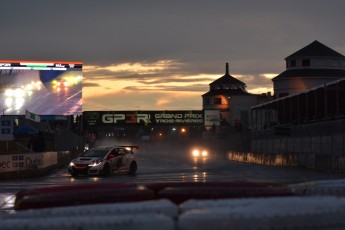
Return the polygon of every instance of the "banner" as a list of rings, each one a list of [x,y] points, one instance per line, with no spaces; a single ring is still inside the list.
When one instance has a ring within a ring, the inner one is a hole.
[[[0,155],[0,172],[6,172],[31,169],[36,169],[45,168],[54,165],[58,163],[57,152],[45,152],[43,153],[27,153],[23,154],[5,155]]]
[[[220,124],[220,111],[218,110],[206,110],[205,113],[205,126],[212,126],[214,125],[219,126]]]
[[[31,112],[27,110],[26,111],[25,118],[29,120],[31,120],[36,122],[40,122],[41,120],[40,116]]]
[[[202,110],[198,111],[192,110],[190,111],[91,111],[83,112],[83,117],[84,127],[93,127],[106,126],[110,127],[119,126],[123,127],[124,126],[204,126],[204,113]]]

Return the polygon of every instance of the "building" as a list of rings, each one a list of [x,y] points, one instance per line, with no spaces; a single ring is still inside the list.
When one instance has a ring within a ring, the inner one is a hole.
[[[286,70],[274,78],[272,79],[274,88],[274,94],[276,98],[278,98],[293,94],[302,92],[307,90],[339,79],[345,77],[345,56],[339,53],[319,42],[315,40],[315,41],[303,48],[285,58],[286,62]]]
[[[345,169],[345,76],[345,61],[344,56],[315,40],[309,45],[294,53],[286,58],[286,70],[273,79],[275,100],[256,105],[251,108],[253,129],[250,136],[250,151],[242,154],[233,154],[230,159],[274,165],[280,165],[304,167],[344,173]]]
[[[344,117],[345,111],[343,108],[344,101],[345,73],[345,56],[333,50],[317,41],[315,41],[284,59],[286,62],[287,70],[272,79],[274,84],[274,94],[277,99],[251,107],[253,126],[256,129],[274,128],[277,125],[298,125],[313,122],[318,122],[323,120],[336,119]]]
[[[250,115],[250,108],[260,103],[267,102],[270,98],[270,94],[252,94],[246,91],[246,84],[239,80],[229,74],[229,65],[230,64],[226,63],[225,75],[216,80],[209,84],[211,89],[206,93],[202,95],[203,101],[203,110],[218,110],[220,113],[220,125],[230,125],[234,126],[238,125],[242,125],[246,128],[251,126]]]

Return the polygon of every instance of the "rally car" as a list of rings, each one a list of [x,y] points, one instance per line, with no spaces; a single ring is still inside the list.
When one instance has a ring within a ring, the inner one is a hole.
[[[138,146],[102,146],[89,149],[81,155],[71,161],[68,167],[68,173],[75,177],[81,175],[101,175],[108,176],[116,172],[126,172],[129,174],[135,174],[137,170],[137,164],[133,153],[133,149],[138,149]]]

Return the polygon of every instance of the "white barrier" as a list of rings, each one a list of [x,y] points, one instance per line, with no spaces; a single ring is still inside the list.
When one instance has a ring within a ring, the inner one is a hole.
[[[224,229],[244,229],[248,230],[273,229],[345,229],[345,201],[336,197],[286,197],[264,198],[237,199],[229,200],[188,201],[180,206],[183,212],[180,216],[178,222],[178,229],[189,230],[215,229],[219,230]]]
[[[49,208],[39,209],[35,209],[24,211],[18,211],[14,213],[9,214],[2,217],[4,219],[46,218],[52,218],[84,216],[95,216],[99,215],[102,216],[111,215],[146,214],[150,213],[161,214],[174,218],[178,216],[178,208],[175,204],[170,201],[165,199],[155,200],[137,202],[127,203],[98,204],[92,205],[71,206],[65,207]],[[1,216],[0,221],[1,223]]]
[[[289,188],[291,188],[293,192],[299,195],[330,195],[334,196],[345,197],[345,179],[338,179],[336,180],[328,180],[314,181],[296,184],[289,185]]]
[[[117,214],[103,216],[99,215],[95,216],[90,215],[84,216],[58,217],[54,218],[14,219],[9,219],[1,220],[0,225],[1,230],[75,230],[77,229],[90,230],[100,229],[105,230],[111,229],[122,230],[137,230],[135,229],[147,230],[158,229],[171,230],[175,230],[175,224],[172,218],[159,214],[129,214],[127,215],[115,215]]]
[[[41,153],[26,153],[22,154],[4,155],[0,155],[0,173],[3,172],[8,172],[21,170],[34,169],[45,168],[54,165],[58,163],[57,152],[45,152]]]

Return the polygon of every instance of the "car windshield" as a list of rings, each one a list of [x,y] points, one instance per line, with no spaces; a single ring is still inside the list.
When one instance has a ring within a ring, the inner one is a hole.
[[[100,149],[91,149],[85,152],[85,153],[80,156],[85,157],[102,157],[106,156],[106,155],[109,151],[110,150]]]

